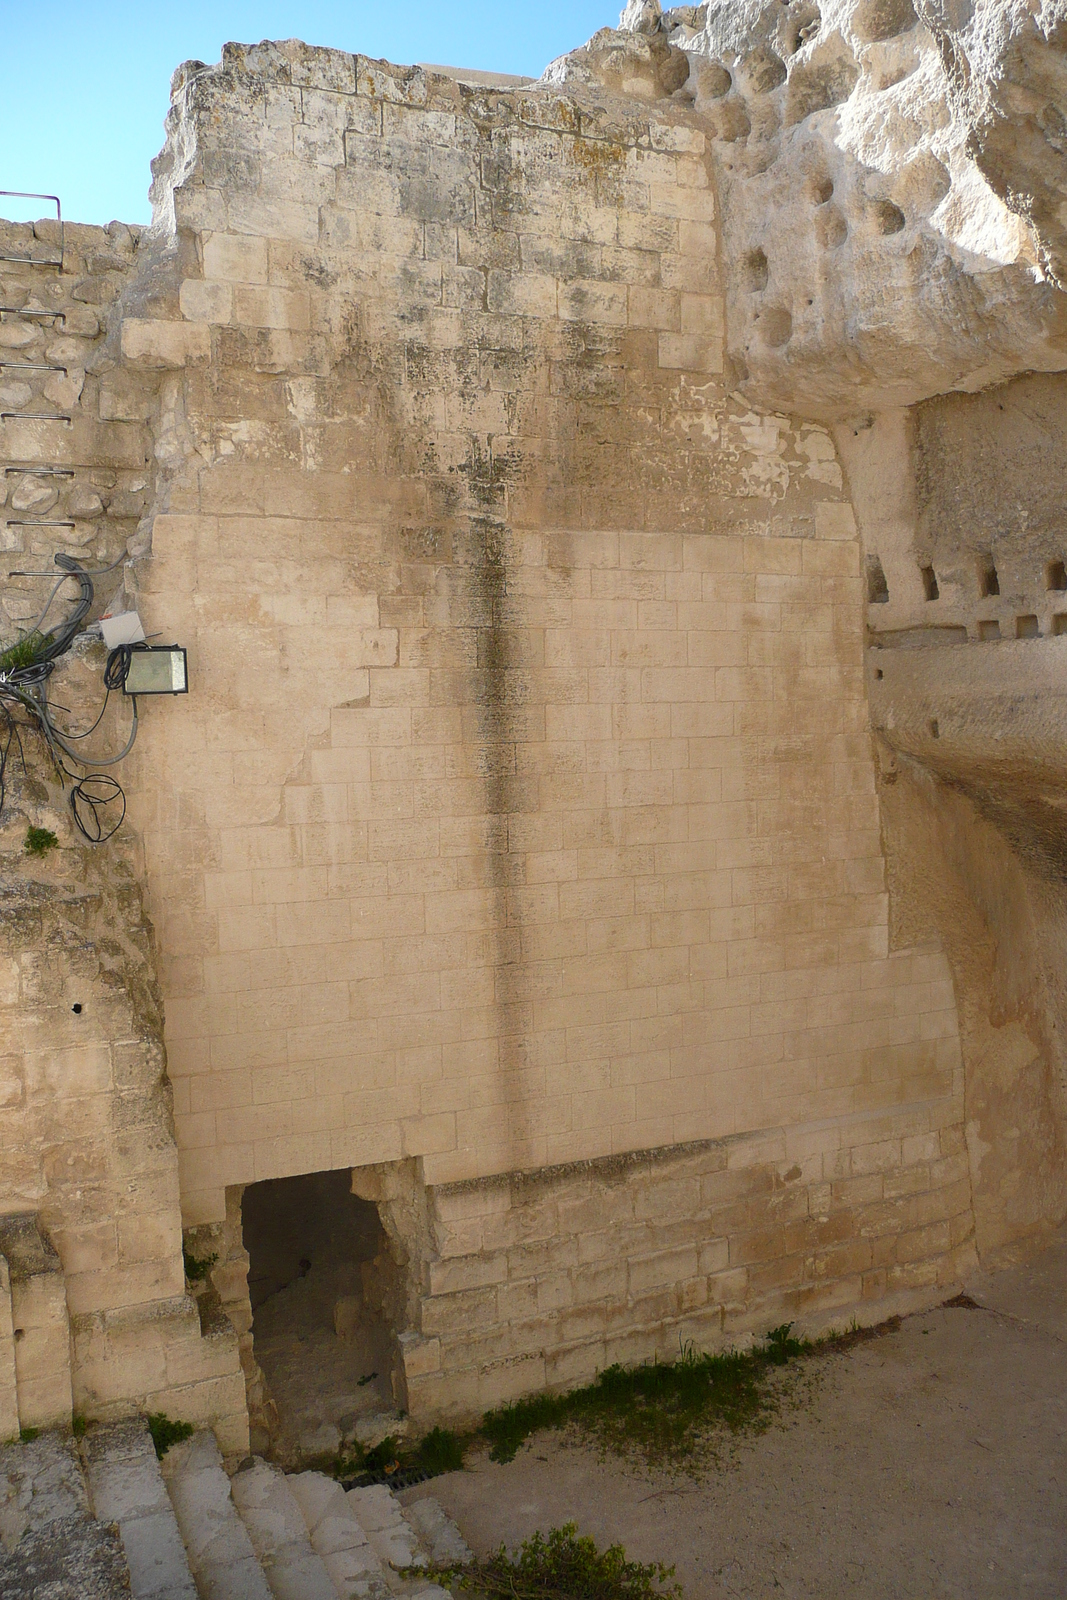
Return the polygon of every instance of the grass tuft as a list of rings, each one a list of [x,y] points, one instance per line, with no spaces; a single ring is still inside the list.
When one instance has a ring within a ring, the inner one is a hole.
[[[55,833],[48,829],[34,826],[29,826],[24,843],[25,852],[32,856],[43,856],[49,851],[59,846],[59,841]]]
[[[204,1280],[219,1259],[218,1252],[212,1253],[202,1258],[196,1257],[183,1248],[183,1259],[185,1275],[189,1282],[195,1282]]]
[[[673,1580],[675,1568],[656,1563],[646,1565],[627,1560],[623,1546],[614,1545],[601,1552],[592,1538],[578,1536],[575,1524],[569,1523],[544,1535],[536,1533],[511,1555],[503,1545],[493,1555],[463,1567],[420,1569],[418,1574],[447,1582],[452,1587],[472,1591],[485,1600],[678,1600],[683,1590]]]
[[[190,1423],[171,1419],[161,1412],[148,1414],[147,1420],[157,1458],[161,1459],[172,1446],[191,1436],[195,1430]]]
[[[792,1405],[795,1389],[780,1371],[799,1358],[845,1350],[898,1329],[899,1316],[879,1325],[829,1333],[813,1341],[792,1336],[793,1323],[779,1324],[749,1351],[702,1354],[687,1344],[675,1362],[653,1361],[629,1370],[617,1364],[600,1373],[592,1384],[561,1394],[538,1394],[487,1412],[476,1432],[463,1435],[437,1427],[413,1447],[403,1448],[394,1436],[367,1450],[357,1445],[336,1460],[333,1470],[338,1479],[404,1484],[463,1468],[465,1452],[476,1443],[488,1444],[492,1461],[511,1462],[524,1442],[539,1431],[572,1428],[588,1437],[603,1453],[641,1461],[649,1468],[698,1471],[712,1458],[724,1433],[763,1432],[786,1403]]]
[[[785,1324],[769,1332],[764,1343],[750,1351],[698,1354],[688,1345],[675,1363],[652,1362],[628,1370],[616,1364],[602,1372],[592,1384],[560,1395],[538,1395],[488,1412],[480,1430],[489,1443],[491,1460],[509,1462],[528,1437],[539,1430],[577,1425],[606,1453],[639,1456],[648,1466],[684,1466],[706,1452],[712,1430],[725,1428],[732,1433],[765,1428],[779,1407],[779,1393],[770,1372],[814,1347],[791,1336],[792,1324]]]
[[[45,636],[35,631],[24,636],[0,652],[0,674],[4,674],[32,665],[47,642]]]

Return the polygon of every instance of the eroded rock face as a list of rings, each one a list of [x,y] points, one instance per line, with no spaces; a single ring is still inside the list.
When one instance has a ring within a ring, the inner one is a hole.
[[[1067,2],[1060,0],[728,0],[656,14],[654,0],[635,0],[619,23],[549,69],[554,82],[589,83],[646,99],[668,94],[691,101],[713,129],[722,198],[729,351],[743,385],[763,401],[832,417],[902,405],[953,389],[974,390],[1026,370],[1058,370],[1067,365],[1067,321],[1062,290],[1067,269]],[[690,64],[687,76],[670,64],[679,53]]]

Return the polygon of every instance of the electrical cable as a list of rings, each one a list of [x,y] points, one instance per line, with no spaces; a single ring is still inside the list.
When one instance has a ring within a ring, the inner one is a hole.
[[[92,766],[113,766],[126,757],[136,738],[138,727],[137,698],[131,696],[132,724],[124,749],[113,757],[86,758],[66,741],[87,738],[102,722],[113,689],[124,687],[130,659],[129,646],[121,646],[109,654],[104,672],[105,692],[104,704],[91,727],[80,733],[67,733],[55,726],[45,687],[59,657],[68,651],[95,599],[92,577],[106,575],[127,561],[125,554],[108,567],[90,573],[74,558],[58,552],[53,561],[62,571],[32,629],[22,639],[33,639],[38,633],[64,581],[75,579],[81,589],[68,618],[45,635],[30,661],[0,671],[0,711],[6,720],[6,737],[0,735],[0,811],[4,803],[7,765],[13,742],[17,740],[22,767],[26,769],[20,727],[36,726],[43,736],[57,772],[71,781],[69,800],[75,825],[91,844],[105,843],[118,829],[126,814],[126,797],[119,782],[108,773],[86,772],[80,777],[67,766],[64,755],[83,769]],[[121,801],[119,817],[108,827],[103,820],[104,812]],[[20,724],[13,712],[20,705],[33,721]],[[10,576],[44,576],[48,574],[15,571]]]
[[[74,821],[85,838],[92,844],[104,843],[119,829],[126,813],[126,796],[116,779],[106,774],[88,774],[72,784],[69,799]],[[113,824],[105,833],[99,814],[104,808],[116,800],[121,800],[121,812]],[[105,789],[104,793],[93,793],[93,787]],[[79,809],[80,805],[86,808],[84,817]]]

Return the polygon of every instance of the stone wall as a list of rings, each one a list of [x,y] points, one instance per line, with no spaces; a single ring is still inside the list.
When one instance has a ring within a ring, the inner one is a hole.
[[[192,694],[147,708],[129,762],[127,843],[76,851],[54,787],[26,784],[4,834],[13,901],[10,1018],[17,1037],[8,1212],[33,1213],[58,1250],[74,1332],[73,1402],[102,1412],[154,1398],[243,1438],[239,1360],[262,1443],[271,1413],[252,1350],[239,1199],[248,1182],[343,1167],[380,1209],[394,1259],[384,1282],[405,1363],[396,1380],[416,1418],[466,1417],[499,1400],[588,1377],[606,1363],[738,1341],[789,1318],[810,1329],[932,1302],[985,1251],[1038,1232],[1063,1213],[1058,965],[1040,954],[1057,922],[1051,799],[974,783],[973,746],[943,737],[910,651],[868,650],[867,626],[910,639],[947,519],[923,472],[993,400],[898,409],[935,391],[995,306],[1010,305],[988,365],[969,363],[961,383],[1057,361],[1061,304],[1034,276],[1039,248],[998,190],[974,201],[1002,253],[959,291],[974,328],[906,289],[924,250],[951,276],[970,262],[957,211],[937,213],[935,144],[957,203],[978,171],[958,105],[948,151],[930,119],[888,154],[885,191],[862,188],[858,146],[823,171],[848,96],[870,109],[876,64],[930,63],[938,30],[904,20],[879,54],[843,0],[781,59],[780,8],[737,7],[737,28],[661,19],[651,3],[531,86],[503,86],[288,43],[227,47],[218,67],[189,62],[176,74],[151,231],[72,232],[59,285],[72,314],[62,394],[72,423],[2,422],[11,462],[64,461],[76,469],[63,532],[101,563],[127,548],[122,603],[137,603],[148,632],[188,646]],[[783,299],[786,258],[752,219],[787,190],[798,261],[816,260],[823,299]],[[178,1188],[184,1225],[221,1255],[212,1289],[187,1299],[178,1254]],[[851,344],[829,295],[844,240],[856,271]],[[85,710],[102,664],[88,647],[66,669],[67,704]],[[28,819],[58,828],[62,849],[38,870],[19,852]],[[0,342],[48,354],[51,336],[4,315]],[[11,275],[26,304],[46,306],[35,267]],[[898,292],[889,315],[873,271],[890,253]],[[45,959],[56,1010],[45,1009],[30,980]],[[19,505],[44,506],[30,475],[17,476]],[[962,626],[949,584],[941,633]],[[66,988],[91,995],[75,1023]]]
[[[440,1188],[430,1195],[435,1251],[419,1310],[419,1334],[402,1340],[409,1405],[415,1418],[468,1418],[523,1393],[590,1381],[609,1364],[676,1358],[689,1343],[702,1351],[742,1346],[784,1319],[814,1331],[892,1316],[948,1294],[974,1261],[968,1156],[960,1127],[919,1106],[706,1142]],[[916,954],[897,960],[886,977],[904,988],[941,963],[937,956]]]
[[[0,1248],[6,1256],[0,1341],[13,1348],[17,1418],[23,1428],[88,1416],[120,1415],[133,1405],[216,1422],[228,1449],[239,1449],[248,1432],[233,1332],[203,1341],[196,1305],[185,1293],[176,1153],[150,932],[144,917],[136,839],[127,831],[95,850],[79,832],[39,734],[24,721],[17,733],[5,719],[6,785],[0,825],[0,979],[4,1005],[0,1071]],[[150,480],[151,436],[144,421],[155,402],[154,385],[119,373],[109,332],[113,305],[135,266],[137,239],[128,229],[65,228],[62,243],[54,226],[0,228],[0,291],[0,398],[5,414],[0,423],[0,522],[8,576],[2,598],[5,642],[35,617],[52,587],[53,552],[65,549],[92,570],[120,565],[100,579],[97,610],[123,604],[122,554],[135,539]],[[61,727],[87,729],[100,711],[104,647],[85,638],[59,664],[47,687]],[[128,729],[128,707],[112,705],[85,749],[102,755],[121,747]],[[35,858],[24,849],[29,826],[50,830],[58,846]],[[65,615],[67,588],[42,624],[47,628]]]
[[[469,1248],[454,1243],[448,1186],[708,1140],[745,1169],[736,1215],[708,1154],[706,1200],[684,1227],[652,1220],[677,1189],[669,1162],[648,1158],[648,1216],[630,1239],[631,1191],[608,1186],[628,1288],[617,1325],[633,1349],[667,1348],[692,1312],[708,1340],[792,1309],[814,1321],[893,1289],[955,1282],[968,1255],[959,1165],[962,1091],[952,985],[936,948],[891,953],[863,674],[860,546],[831,437],[821,427],[747,406],[724,368],[713,179],[703,132],[683,110],[643,111],[541,88],[503,92],[288,44],[228,49],[221,67],[182,69],[157,182],[157,240],[173,225],[168,317],[129,318],[122,329],[127,363],[166,372],[151,555],[136,578],[145,623],[187,643],[196,693],[145,729],[130,767],[164,991],[186,1222],[221,1224],[227,1188],[294,1172],[416,1161],[443,1219],[430,1259],[418,1258],[408,1349],[438,1336],[480,1281],[531,1292],[504,1234]],[[496,1389],[486,1376],[510,1337],[507,1392],[518,1392],[554,1339],[582,1371],[604,1352],[599,1289],[582,1275],[569,1292],[590,1329],[484,1307],[484,1344],[440,1355],[466,1405]],[[783,1207],[807,1219],[777,1244],[746,1244]],[[863,1167],[872,1144],[919,1201],[889,1191]],[[854,1179],[883,1210],[867,1234],[846,1186]],[[685,1256],[684,1287],[646,1296],[639,1279],[671,1274]],[[566,1272],[580,1260],[580,1228],[558,1222]],[[891,1250],[871,1243],[880,1225],[900,1233]]]
[[[1037,375],[970,396],[946,396],[839,431],[866,549],[871,717],[881,743],[880,786],[895,934],[904,941],[930,934],[942,942],[951,963],[961,1028],[978,1247],[988,1255],[1056,1224],[1067,1207],[1067,1064],[1062,1047],[1067,991],[1063,966],[1065,840],[1059,798],[1064,722],[1060,684],[1067,651],[1067,576],[1058,494],[1067,391],[1061,375]]]

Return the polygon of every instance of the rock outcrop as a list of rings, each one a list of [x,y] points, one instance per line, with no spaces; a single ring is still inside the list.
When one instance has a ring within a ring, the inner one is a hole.
[[[552,83],[598,85],[644,99],[667,94],[691,102],[713,131],[722,201],[729,354],[745,390],[765,402],[830,419],[920,400],[951,389],[975,390],[1023,371],[1067,367],[1067,319],[1062,291],[1067,264],[1067,122],[1067,9],[1062,0],[792,0],[730,0],[658,14],[654,0],[634,1],[615,30],[606,29],[545,73]]]

